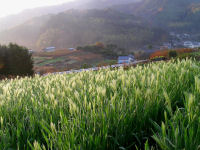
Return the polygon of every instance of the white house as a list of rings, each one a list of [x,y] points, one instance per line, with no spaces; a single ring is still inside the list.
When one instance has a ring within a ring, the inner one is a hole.
[[[171,49],[172,48],[172,44],[170,43],[164,42],[166,43],[163,43],[164,50],[166,48],[167,49]]]
[[[183,47],[192,48],[193,48],[193,43],[190,41],[185,41],[183,45],[185,46]]]
[[[200,42],[193,42],[193,48],[200,48]]]
[[[184,47],[191,48],[199,48],[200,46],[200,42],[195,42],[188,41],[184,42]]]
[[[56,47],[45,47],[47,48],[43,49],[43,51],[48,52],[54,52],[56,49]]]
[[[118,64],[127,64],[131,63],[135,61],[135,57],[133,55],[129,55],[127,56],[119,56],[118,59]]]
[[[28,50],[29,54],[33,54],[34,52],[34,50],[30,49]]]
[[[73,51],[77,49],[74,48],[68,48],[68,50]]]

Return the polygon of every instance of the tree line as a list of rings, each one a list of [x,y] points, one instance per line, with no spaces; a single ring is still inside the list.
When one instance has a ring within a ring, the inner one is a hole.
[[[7,75],[16,76],[32,76],[34,73],[33,69],[33,65],[32,54],[30,54],[27,48],[20,46],[16,44],[11,43],[8,45],[0,45],[0,75],[3,76],[9,76]]]

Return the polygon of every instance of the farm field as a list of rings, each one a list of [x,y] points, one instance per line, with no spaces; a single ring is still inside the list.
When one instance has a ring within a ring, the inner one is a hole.
[[[94,72],[84,72],[72,74],[60,75],[49,75],[44,77],[36,76],[33,78],[28,78],[0,81],[0,149],[25,149],[44,150],[48,149],[95,150],[105,149],[112,150],[118,149],[122,150],[143,149],[147,150],[151,149],[174,150],[180,149],[193,150],[199,150],[200,144],[200,63],[190,59],[184,60],[172,60],[168,62],[163,62],[153,63],[124,70],[122,68],[114,70],[107,69]]]
[[[66,71],[72,69],[80,69],[84,64],[90,66],[95,66],[101,63],[109,61],[109,60],[98,54],[95,54],[88,52],[78,50],[74,51],[64,50],[57,50],[59,51],[51,52],[38,52],[34,54],[33,53],[34,67],[35,72],[43,72],[41,73],[53,72]]]

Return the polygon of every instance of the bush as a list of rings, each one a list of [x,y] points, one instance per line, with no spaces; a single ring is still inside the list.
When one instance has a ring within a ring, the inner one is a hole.
[[[169,51],[169,58],[174,58],[178,56],[177,52],[175,51]]]
[[[87,69],[92,67],[92,65],[86,63],[82,65],[81,68],[83,69]]]

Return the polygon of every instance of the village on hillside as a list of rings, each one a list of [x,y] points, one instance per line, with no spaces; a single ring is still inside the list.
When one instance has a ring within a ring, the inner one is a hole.
[[[196,41],[195,39],[196,39],[193,35],[186,33],[179,34],[179,33],[172,32],[168,33],[170,34],[170,41],[168,42],[163,43],[163,46],[162,44],[161,49],[165,49],[165,48],[169,49],[178,48],[196,48],[200,47],[200,41]]]
[[[167,59],[168,51],[180,49],[177,53],[180,53],[180,50],[185,49],[198,49],[200,46],[200,42],[196,41],[194,36],[190,34],[186,33],[181,34],[174,32],[169,32],[170,37],[169,41],[164,42],[160,45],[146,45],[143,49],[124,54],[119,54],[112,57],[106,56],[106,54],[102,55],[103,54],[97,54],[93,52],[81,50],[72,47],[61,50],[54,46],[44,47],[40,52],[33,50],[28,51],[33,55],[35,68],[35,72],[39,74],[43,74],[57,72],[69,71],[74,72],[74,70],[78,70],[77,72],[82,71],[82,69],[91,70],[97,70],[97,67],[103,67],[107,66],[114,67],[119,67],[123,64],[135,64],[141,61],[145,61],[149,59],[153,59],[155,56],[160,57],[155,59],[159,60],[164,58]],[[100,47],[104,46],[102,42],[97,42]]]

